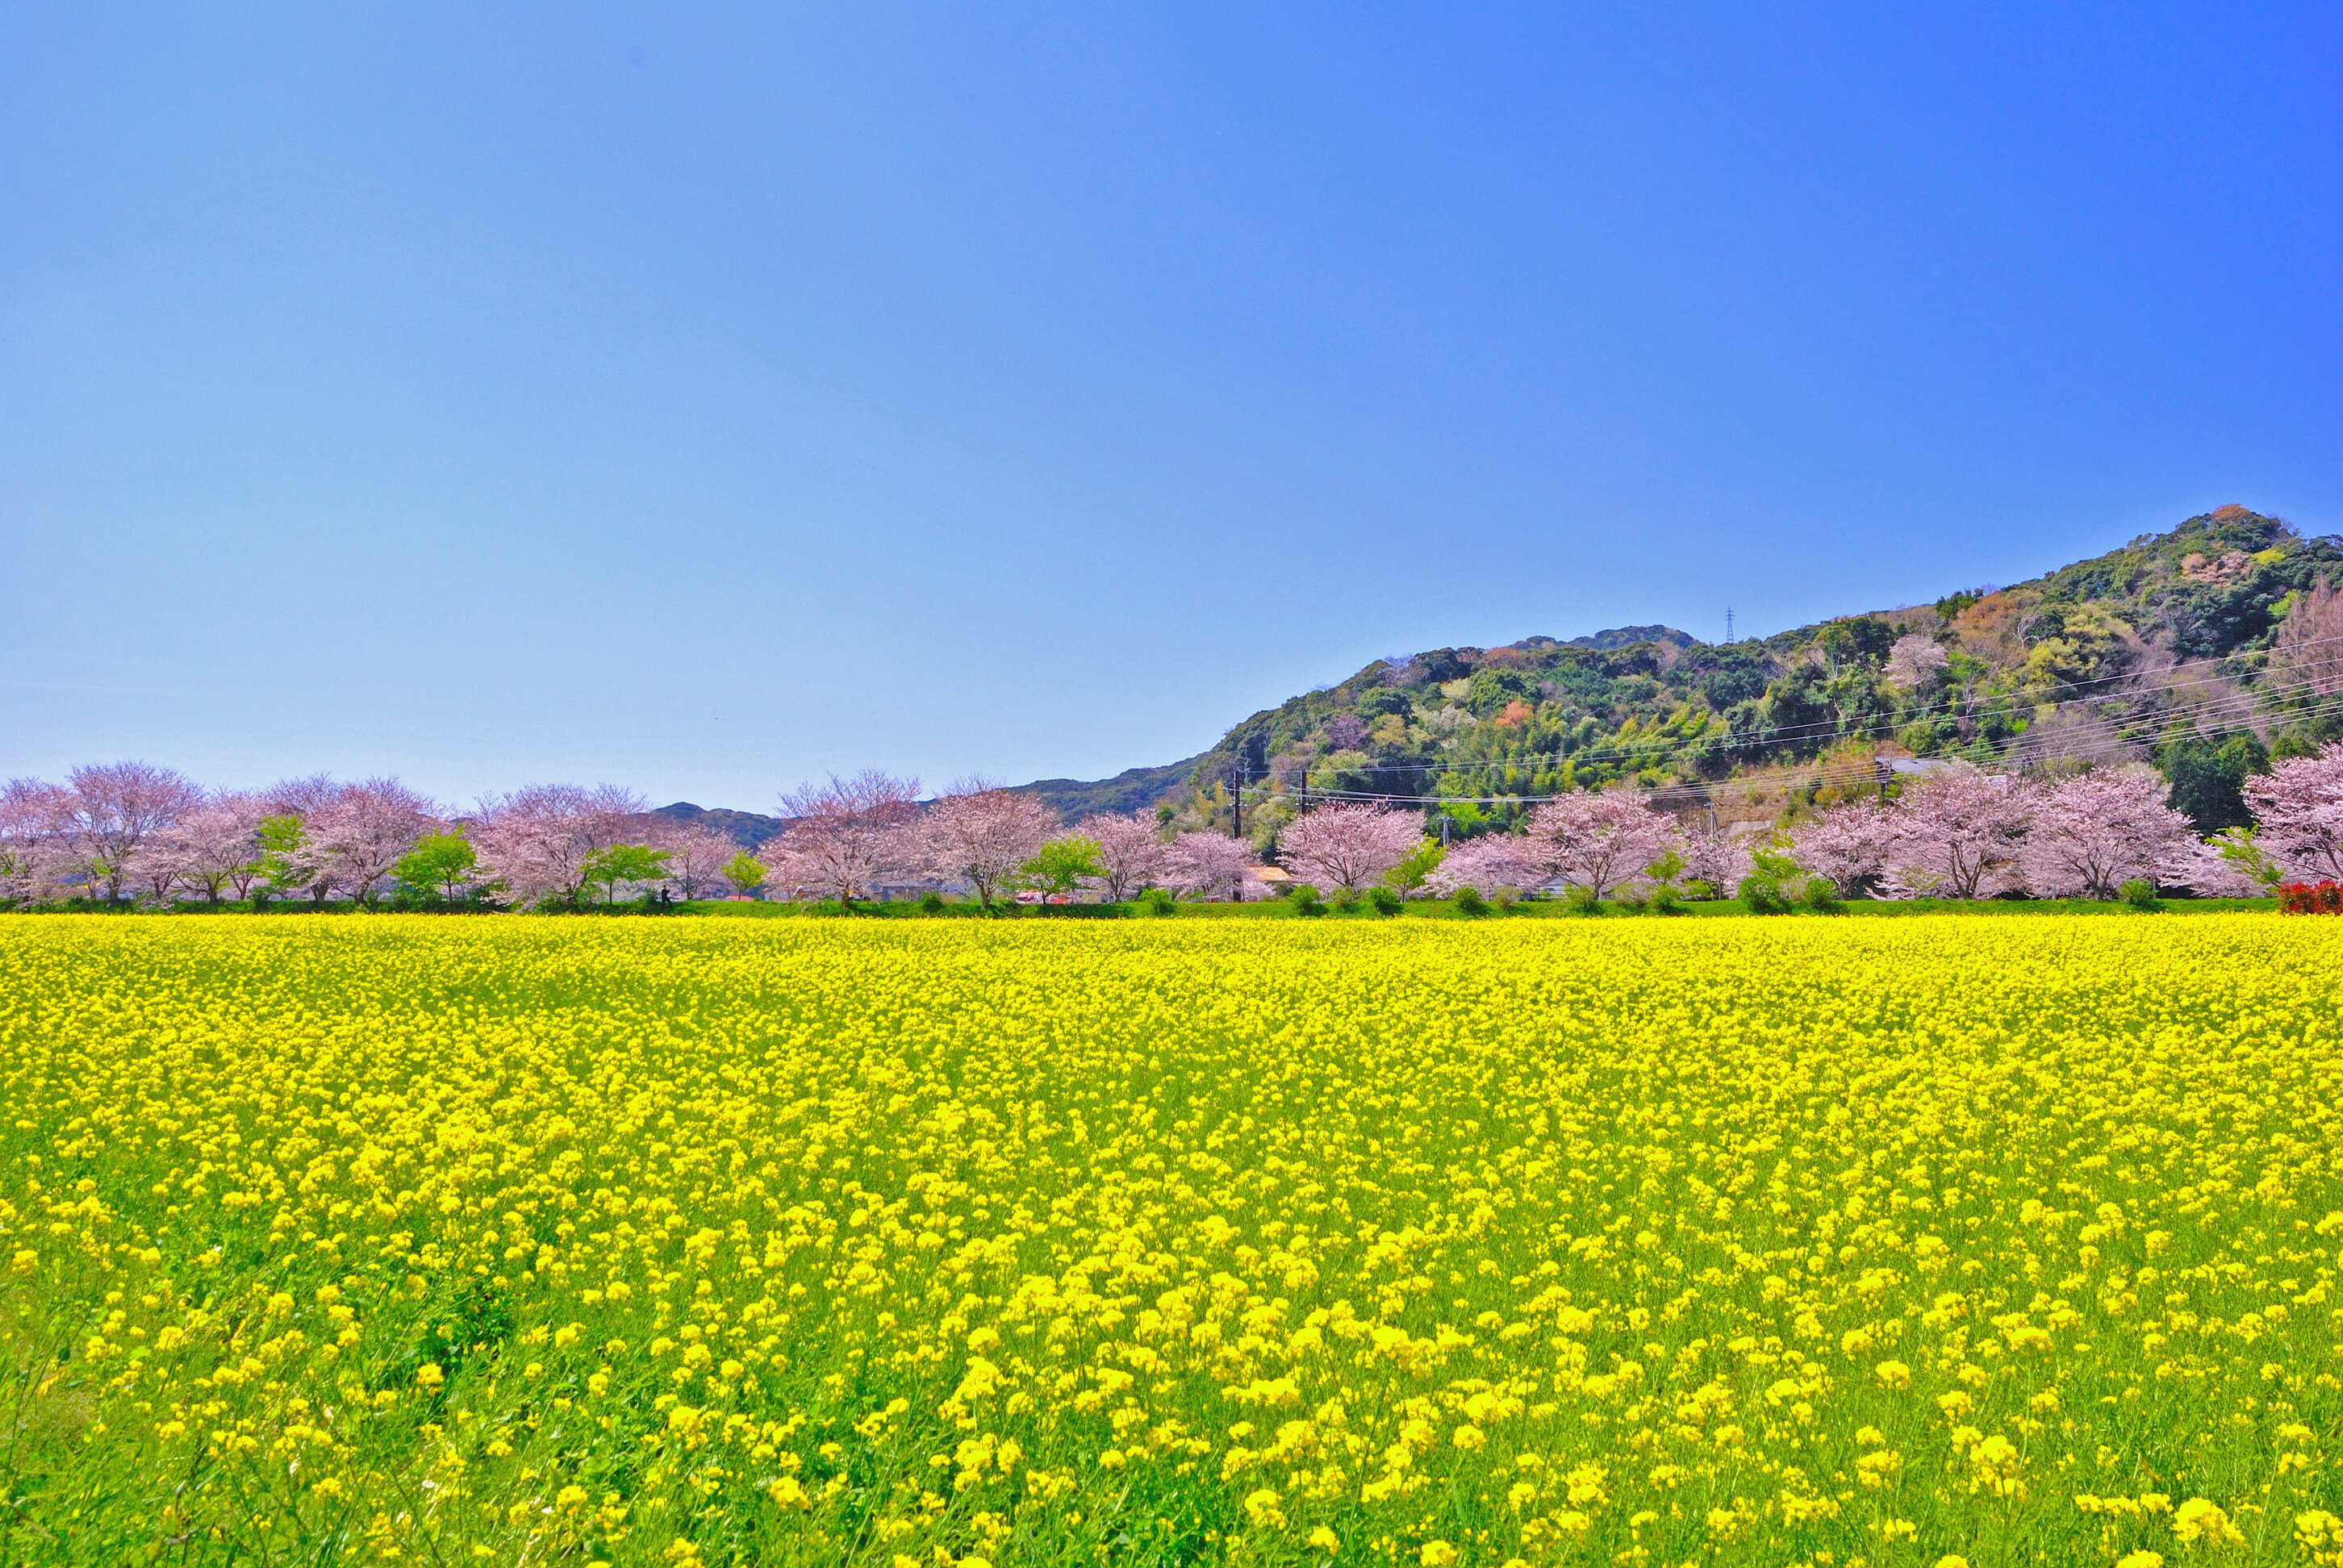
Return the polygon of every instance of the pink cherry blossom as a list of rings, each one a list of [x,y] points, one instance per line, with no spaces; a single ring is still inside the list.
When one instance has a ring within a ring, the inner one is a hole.
[[[2343,880],[2343,740],[2328,744],[2315,757],[2288,759],[2277,763],[2268,775],[2247,778],[2244,786],[2245,796],[2258,820],[2257,845],[2274,859],[2290,879],[2304,881]]]
[[[1170,850],[1152,818],[1145,813],[1100,814],[1084,818],[1073,830],[1099,844],[1098,861],[1104,874],[1098,881],[1110,901],[1121,902],[1147,887],[1160,885],[1164,879]]]
[[[1883,674],[1888,683],[1912,691],[1926,688],[1950,663],[1945,649],[1925,633],[1912,633],[1899,638],[1890,648]]]
[[[1248,840],[1209,832],[1190,832],[1178,835],[1168,848],[1164,876],[1169,888],[1201,900],[1235,901],[1263,896],[1266,889],[1250,871],[1254,856]]]
[[[36,779],[15,779],[0,788],[0,901],[35,903],[50,901],[68,895],[72,870],[65,837],[74,809],[70,791]]]
[[[916,822],[919,865],[939,878],[965,884],[987,908],[1019,869],[1057,830],[1057,815],[1031,796],[970,780],[937,799]]]
[[[176,881],[216,904],[225,891],[244,900],[262,871],[256,829],[266,806],[258,795],[226,792],[213,795],[155,837],[141,858],[165,859]]]
[[[2125,883],[2137,879],[2193,887],[2199,880],[2226,879],[2223,864],[2198,841],[2188,818],[2167,804],[2167,786],[2152,769],[2136,765],[2097,769],[2056,782],[2036,797],[2020,860],[2028,890],[2045,897],[2114,899]]]
[[[613,786],[534,785],[488,800],[468,835],[478,858],[482,880],[501,883],[505,900],[518,909],[548,902],[575,902],[583,894],[587,861],[597,852],[616,844],[637,841],[629,834],[647,805],[638,795]]]
[[[201,802],[201,790],[176,771],[134,761],[73,769],[59,839],[71,871],[109,898],[118,897],[126,880],[134,874],[139,850],[150,838]]]
[[[1503,888],[1529,890],[1547,879],[1537,848],[1520,837],[1504,833],[1489,833],[1451,845],[1439,863],[1425,876],[1424,890],[1434,897],[1450,898],[1467,887],[1485,895]]]
[[[394,779],[378,777],[342,787],[307,818],[304,827],[307,850],[321,860],[323,880],[333,889],[367,904],[397,861],[413,849],[421,836],[437,827],[444,813],[437,804]]]
[[[1729,829],[1698,822],[1678,825],[1680,839],[1675,850],[1684,861],[1682,879],[1704,883],[1721,893],[1730,896],[1753,869],[1753,859],[1746,839],[1733,833]]]
[[[793,819],[785,832],[766,845],[759,857],[769,870],[768,888],[784,899],[809,897],[846,900],[868,897],[881,877],[919,862],[923,848],[912,834],[919,814],[916,780],[895,778],[877,770],[867,770],[846,779],[833,775],[826,785],[809,784],[782,797],[783,812]]]
[[[1356,892],[1377,881],[1413,852],[1423,839],[1422,817],[1415,811],[1389,809],[1360,804],[1336,804],[1309,812],[1284,827],[1279,837],[1280,855],[1289,871],[1303,882]]]
[[[1896,812],[1896,832],[1887,854],[1881,889],[1891,896],[1979,900],[2023,887],[2019,860],[2032,814],[2034,791],[2021,780],[1961,765],[1938,772],[1900,801]]]
[[[1853,896],[1883,873],[1899,826],[1895,813],[1868,797],[1836,804],[1789,829],[1791,856],[1801,869],[1830,882],[1840,896]]]
[[[665,853],[664,878],[686,901],[708,896],[723,883],[722,869],[740,851],[740,846],[728,835],[709,828],[688,826],[654,815],[635,825],[635,840]]]
[[[1643,875],[1649,866],[1680,845],[1681,837],[1674,821],[1629,791],[1572,794],[1540,805],[1530,813],[1525,838],[1545,869],[1573,886],[1584,888],[1597,899]]]

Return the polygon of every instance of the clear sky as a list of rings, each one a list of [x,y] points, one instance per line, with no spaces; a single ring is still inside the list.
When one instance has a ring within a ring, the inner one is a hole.
[[[534,780],[626,782],[655,798],[770,810],[776,789],[832,769],[1091,777],[1198,751],[1239,717],[1389,653],[1651,621],[1756,632],[2030,575],[2229,500],[2343,531],[2343,11],[2306,5],[9,5],[0,29],[0,775],[136,755],[221,784],[388,770],[454,801]]]

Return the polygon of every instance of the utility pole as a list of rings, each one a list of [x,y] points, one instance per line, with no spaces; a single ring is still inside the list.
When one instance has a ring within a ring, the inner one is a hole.
[[[1735,641],[1734,629],[1734,612],[1729,605],[1725,610],[1726,623],[1726,637],[1725,641],[1729,645]]]
[[[1241,759],[1232,762],[1232,772],[1234,781],[1232,795],[1234,819],[1233,836],[1242,839],[1244,836],[1242,823],[1242,790],[1244,780],[1244,770]]]

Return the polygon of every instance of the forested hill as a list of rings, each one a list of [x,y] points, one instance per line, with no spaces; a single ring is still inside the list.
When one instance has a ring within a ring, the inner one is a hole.
[[[1202,756],[1097,780],[1044,779],[1020,786],[1071,822],[1092,811],[1154,810],[1170,825],[1228,828],[1241,787],[1245,829],[1264,848],[1304,799],[1445,799],[1453,829],[1471,832],[1511,821],[1526,798],[1628,779],[1728,817],[1761,820],[1875,781],[1878,758],[1966,758],[1992,767],[2053,766],[2077,759],[2153,760],[2174,781],[2174,800],[2209,831],[2243,819],[2237,784],[2245,774],[2343,731],[2343,538],[2303,538],[2283,521],[2232,505],[2020,585],[1954,591],[1934,603],[1856,614],[1760,638],[1713,646],[1664,625],[1633,626],[1564,640],[1535,635],[1499,648],[1450,647],[1373,663],[1345,680],[1251,715]],[[717,827],[752,848],[781,830],[787,819],[677,803],[659,814]]]
[[[2178,784],[2207,773],[2205,802],[2176,788],[2176,801],[2216,827],[2241,771],[2343,732],[2331,637],[2343,637],[2343,597],[2317,591],[2322,578],[2343,589],[2343,538],[2303,538],[2282,521],[2232,505],[2021,585],[1952,592],[1934,603],[1853,615],[1760,638],[1714,646],[1657,625],[1563,641],[1538,635],[1500,648],[1447,648],[1376,662],[1332,687],[1299,695],[1244,719],[1187,769],[1185,787],[1159,799],[1159,810],[1185,826],[1229,823],[1232,788],[1243,788],[1246,829],[1264,839],[1309,798],[1487,798],[1449,808],[1466,829],[1510,818],[1519,798],[1632,779],[1709,806],[1743,798],[1770,812],[1829,791],[1838,779],[1875,778],[1875,757],[1966,758],[2000,767],[2130,757],[2158,761]]]

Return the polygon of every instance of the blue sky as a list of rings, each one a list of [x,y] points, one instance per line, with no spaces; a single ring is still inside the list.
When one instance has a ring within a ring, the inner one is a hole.
[[[234,785],[307,770],[393,771],[454,801],[536,779],[628,782],[654,797],[769,810],[776,789],[831,769],[1090,777],[1200,750],[1238,717],[1387,653],[1661,620],[1714,638],[1729,604],[1747,632],[2022,578],[2229,500],[2343,531],[2343,13],[2331,6],[10,6],[0,18],[0,774],[135,755]]]

